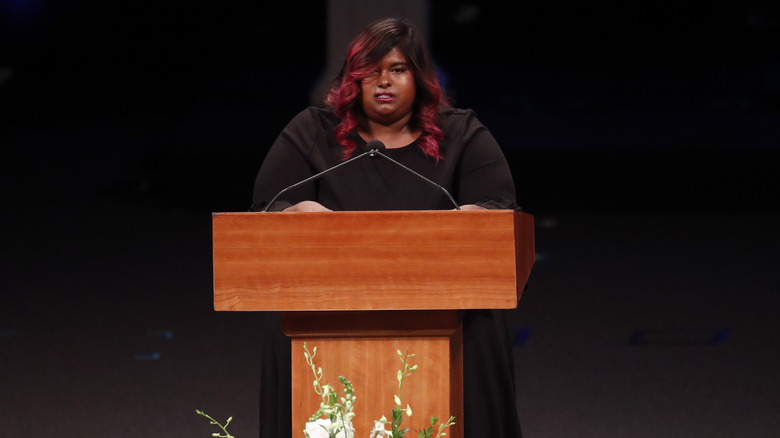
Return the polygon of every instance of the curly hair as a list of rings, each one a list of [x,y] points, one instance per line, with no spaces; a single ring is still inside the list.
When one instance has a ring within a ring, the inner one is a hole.
[[[335,130],[336,139],[344,147],[343,157],[348,159],[354,152],[357,144],[348,137],[358,128],[359,118],[363,113],[361,95],[361,81],[372,73],[385,55],[393,49],[398,48],[407,59],[414,78],[416,93],[412,108],[411,129],[421,131],[418,144],[424,153],[438,160],[442,158],[439,149],[439,143],[443,138],[443,133],[439,127],[437,115],[441,106],[449,104],[440,86],[434,66],[426,52],[423,42],[414,26],[406,21],[393,18],[385,18],[373,22],[357,34],[347,49],[347,55],[336,81],[337,85],[330,90],[325,101],[341,120]]]

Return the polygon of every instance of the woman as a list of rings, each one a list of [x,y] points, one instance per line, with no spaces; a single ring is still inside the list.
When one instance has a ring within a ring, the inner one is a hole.
[[[254,188],[254,212],[268,207],[273,211],[392,210],[429,210],[454,208],[449,197],[388,160],[362,158],[307,184],[286,192],[269,207],[268,202],[284,188],[340,163],[353,156],[370,141],[379,140],[387,147],[385,154],[439,184],[452,194],[462,210],[493,208],[516,209],[514,185],[507,162],[494,138],[471,111],[449,107],[438,83],[435,70],[414,26],[396,19],[381,19],[360,31],[350,45],[336,85],[326,97],[327,108],[310,107],[297,115],[282,132],[270,150],[259,171]],[[467,438],[490,436],[512,438],[521,436],[516,406],[511,348],[502,311],[465,311],[464,318],[464,393],[466,418],[461,419]],[[289,371],[290,344],[280,331],[278,315],[269,315],[265,329],[261,383],[261,437],[290,436],[289,399],[290,378]]]

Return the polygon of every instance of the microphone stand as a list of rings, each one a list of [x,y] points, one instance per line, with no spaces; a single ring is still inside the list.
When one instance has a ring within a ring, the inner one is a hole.
[[[457,203],[449,192],[440,185],[436,183],[415,171],[379,151],[385,146],[380,142],[375,140],[366,145],[366,151],[350,159],[287,187],[275,195],[260,212],[266,212],[279,196],[286,192],[320,177],[340,167],[366,156],[374,157],[379,156],[389,161],[411,173],[417,177],[441,191],[445,194],[455,207],[456,210],[461,210]],[[376,143],[380,146],[375,146]]]
[[[369,156],[373,157],[377,155],[389,161],[413,174],[427,183],[438,189],[444,193],[454,205],[456,210],[461,210],[459,206],[449,192],[440,185],[427,178],[422,175],[399,162],[380,152],[378,148],[374,148],[367,152]]]
[[[320,177],[329,172],[363,157],[367,155],[373,156],[373,152],[376,152],[376,149],[372,149],[374,150],[367,151],[348,160],[305,179],[299,182],[287,187],[274,196],[271,200],[260,212],[266,212],[279,196],[288,191],[295,188],[308,182],[316,179]]]

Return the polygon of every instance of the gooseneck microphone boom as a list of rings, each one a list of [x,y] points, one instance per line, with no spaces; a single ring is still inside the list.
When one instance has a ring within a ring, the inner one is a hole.
[[[386,146],[379,140],[372,140],[365,145],[365,149],[371,157],[377,155],[389,161],[411,173],[423,181],[443,192],[453,204],[456,210],[460,210],[459,206],[452,196],[445,188],[406,166],[382,153],[382,151],[386,150]]]
[[[285,188],[275,195],[271,200],[260,212],[267,212],[268,208],[274,203],[279,196],[286,192],[309,182],[317,179],[323,176],[328,173],[348,164],[361,158],[365,156],[369,156],[375,151],[367,151],[339,164],[334,166],[296,183]]]
[[[449,192],[440,185],[427,178],[381,152],[386,150],[386,146],[379,140],[373,140],[364,145],[364,152],[350,159],[307,178],[285,188],[275,195],[260,212],[266,212],[275,201],[284,193],[323,176],[328,173],[359,159],[366,156],[374,157],[379,156],[389,161],[411,173],[428,184],[438,189],[444,193],[454,205],[456,210],[460,210],[460,208]]]

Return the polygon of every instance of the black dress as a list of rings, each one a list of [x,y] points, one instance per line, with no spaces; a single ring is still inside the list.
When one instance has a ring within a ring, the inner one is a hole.
[[[442,158],[438,161],[424,154],[415,142],[405,147],[385,150],[387,155],[445,188],[460,205],[475,204],[490,208],[517,209],[514,184],[508,164],[495,139],[470,110],[444,108],[440,115],[440,127],[445,135],[439,146]],[[511,346],[503,311],[474,310],[463,312],[464,360],[464,404],[466,419],[455,419],[463,424],[466,438],[497,437],[515,438],[521,436],[515,398],[514,370]],[[311,182],[283,194],[268,210],[278,211],[304,200],[314,200],[334,211],[383,210],[428,210],[453,209],[454,205],[445,194],[389,161],[381,158],[363,157]],[[281,133],[262,164],[255,183],[252,210],[261,210],[278,193],[286,187],[342,162],[342,146],[335,141],[334,128],[340,121],[329,109],[310,107],[297,115]],[[290,438],[290,341],[281,333],[279,313],[262,313],[264,330],[262,342],[260,438]],[[356,135],[352,138],[360,149],[366,142]]]

